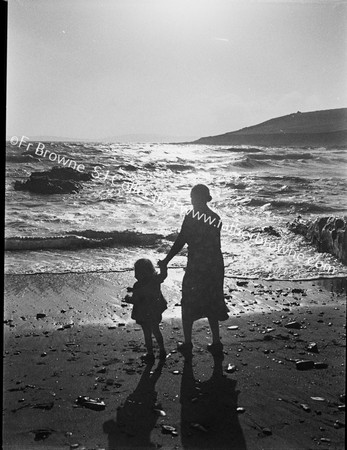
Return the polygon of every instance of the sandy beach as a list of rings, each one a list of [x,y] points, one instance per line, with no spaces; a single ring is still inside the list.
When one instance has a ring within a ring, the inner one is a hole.
[[[195,322],[193,334],[194,349],[192,363],[185,363],[182,355],[176,351],[177,342],[183,339],[180,317],[180,284],[184,271],[180,269],[169,269],[169,276],[162,289],[170,305],[163,317],[162,330],[169,355],[163,364],[145,365],[139,358],[144,352],[142,330],[130,318],[131,306],[122,304],[126,286],[131,286],[134,281],[132,272],[108,273],[8,275],[5,280],[5,323],[3,447],[7,449],[61,449],[65,448],[96,449],[149,448],[178,449],[192,448],[235,449],[344,449],[345,421],[344,399],[345,371],[345,345],[346,279],[299,281],[277,281],[225,279],[225,297],[230,310],[229,320],[220,323],[221,335],[224,346],[224,359],[214,359],[206,349],[210,336],[206,319]],[[78,397],[100,399],[100,403],[77,401]]]

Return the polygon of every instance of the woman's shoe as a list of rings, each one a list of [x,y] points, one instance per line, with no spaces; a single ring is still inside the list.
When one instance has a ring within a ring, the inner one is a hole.
[[[207,350],[213,355],[223,355],[223,344],[220,342],[216,343],[208,344],[207,346]]]

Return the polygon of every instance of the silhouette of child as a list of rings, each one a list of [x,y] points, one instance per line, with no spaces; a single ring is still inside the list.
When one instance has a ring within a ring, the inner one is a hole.
[[[141,358],[145,361],[149,363],[154,361],[152,334],[153,334],[159,346],[160,351],[159,358],[166,359],[166,352],[164,346],[163,337],[159,328],[159,324],[162,319],[162,312],[167,309],[167,303],[161,292],[160,285],[167,276],[167,270],[165,266],[160,268],[160,273],[158,274],[155,269],[152,262],[148,259],[138,259],[134,265],[135,273],[135,277],[138,281],[134,284],[133,288],[127,288],[127,292],[132,292],[132,296],[126,294],[125,301],[134,305],[133,308],[131,318],[141,325],[144,335],[145,345],[148,353]]]

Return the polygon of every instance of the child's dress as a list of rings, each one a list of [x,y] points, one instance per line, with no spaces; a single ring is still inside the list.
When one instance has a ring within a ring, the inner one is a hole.
[[[156,274],[151,277],[143,281],[137,281],[132,288],[133,294],[130,302],[134,304],[131,318],[133,319],[139,324],[149,323],[150,324],[158,324],[162,319],[162,312],[167,309],[167,303],[161,292],[160,285],[166,277],[166,274]]]

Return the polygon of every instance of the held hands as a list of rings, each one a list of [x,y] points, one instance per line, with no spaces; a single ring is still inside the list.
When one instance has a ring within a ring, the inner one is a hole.
[[[167,270],[167,262],[164,260],[158,260],[158,267],[162,270]]]
[[[124,297],[124,302],[129,303],[133,302],[132,301],[132,296],[128,294]],[[128,287],[126,288],[128,293],[129,293],[133,292],[133,288],[132,287]]]
[[[124,298],[124,302],[129,303],[131,303],[132,297],[132,296],[127,294]]]
[[[161,283],[167,276],[167,261],[165,260],[159,260],[158,263],[158,265],[160,269],[160,276]]]

